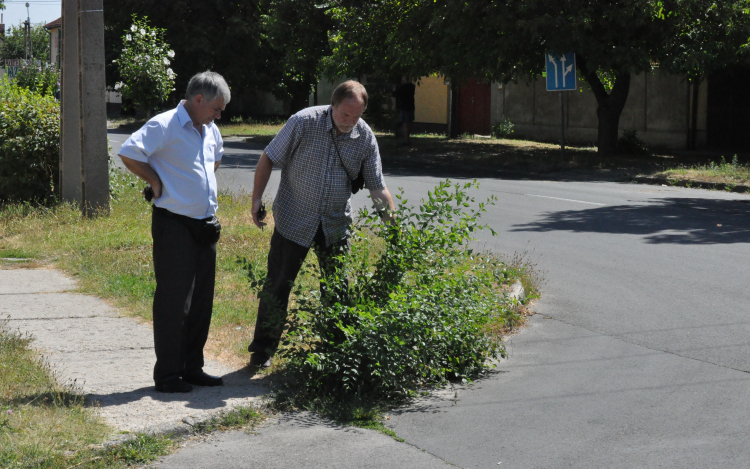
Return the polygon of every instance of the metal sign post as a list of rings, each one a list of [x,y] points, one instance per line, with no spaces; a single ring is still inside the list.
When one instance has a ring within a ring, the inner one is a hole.
[[[559,93],[561,127],[560,136],[561,153],[563,157],[565,153],[564,109],[563,91],[575,91],[577,87],[575,55],[572,51],[565,54],[545,53],[546,71],[546,79],[547,91],[558,91]]]

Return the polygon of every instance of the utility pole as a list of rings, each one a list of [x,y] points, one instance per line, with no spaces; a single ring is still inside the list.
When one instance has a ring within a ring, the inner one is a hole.
[[[109,212],[109,184],[105,89],[103,0],[62,0],[62,49],[61,72],[61,128],[60,183],[62,200],[78,206],[87,217]]]
[[[24,23],[24,39],[25,57],[26,62],[31,58],[33,58],[33,51],[31,45],[31,37],[29,3],[26,3],[25,5],[27,9],[27,19]]]

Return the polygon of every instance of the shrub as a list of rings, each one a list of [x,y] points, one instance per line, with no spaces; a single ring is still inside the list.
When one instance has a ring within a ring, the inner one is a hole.
[[[59,73],[55,65],[44,63],[35,63],[31,61],[24,61],[19,69],[15,79],[18,86],[40,94],[47,94],[55,96],[59,90]]]
[[[492,136],[496,138],[509,138],[513,131],[514,124],[505,116],[501,121],[495,124],[492,128]]]
[[[52,199],[54,191],[57,186],[59,162],[59,126],[60,110],[58,102],[51,95],[42,95],[20,87],[16,84],[5,79],[0,79],[0,200],[31,201],[43,202]]]
[[[636,130],[625,130],[622,136],[618,140],[618,147],[620,152],[628,154],[650,154],[650,150],[643,140],[638,137]]]
[[[334,275],[321,279],[324,295],[314,291],[298,296],[296,308],[290,311],[290,325],[281,354],[288,359],[290,387],[279,395],[279,402],[321,411],[336,418],[351,420],[410,398],[420,388],[453,380],[468,381],[488,370],[488,359],[505,352],[496,330],[498,326],[516,315],[499,286],[508,277],[503,264],[490,255],[476,255],[466,247],[472,233],[484,227],[477,223],[485,204],[467,211],[474,201],[465,191],[474,184],[452,185],[447,181],[439,184],[417,210],[400,201],[397,212],[399,221],[390,225],[379,224],[377,214],[361,213],[350,252],[341,259],[343,267]]]
[[[112,62],[117,64],[123,81],[116,84],[114,88],[122,93],[124,102],[131,101],[147,113],[147,116],[162,103],[166,100],[174,88],[175,74],[170,66],[175,53],[165,41],[164,37],[166,29],[149,27],[147,18],[139,19],[134,13],[133,23],[122,37],[124,46],[121,57]]]

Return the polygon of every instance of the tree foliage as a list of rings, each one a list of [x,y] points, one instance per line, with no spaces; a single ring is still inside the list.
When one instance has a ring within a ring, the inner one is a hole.
[[[314,0],[263,0],[262,5],[262,25],[270,45],[278,54],[282,67],[282,74],[276,94],[288,94],[292,99],[291,113],[293,113],[307,106],[308,98],[321,76],[322,60],[330,55],[329,32],[333,27],[333,21],[327,13],[328,5]]]
[[[0,48],[0,60],[13,59],[25,59],[25,40],[23,23],[22,22],[15,26],[10,26],[6,33],[5,40]],[[31,26],[32,51],[34,59],[48,62],[50,58],[50,50],[49,35],[41,24]]]
[[[342,3],[333,13],[339,21],[340,31],[335,37],[330,70],[349,75],[379,70],[400,69],[416,76],[439,73],[458,81],[474,77],[504,82],[534,79],[544,73],[544,53],[575,51],[581,75],[592,88],[598,104],[600,153],[615,152],[619,117],[627,99],[631,77],[635,74],[651,71],[655,63],[667,64],[670,70],[685,72],[690,68],[704,71],[747,53],[748,31],[748,0],[711,1],[707,0],[437,0],[372,0]]]
[[[233,92],[233,104],[243,102],[243,92],[247,90],[274,91],[281,78],[282,65],[279,56],[270,46],[261,28],[261,9],[259,0],[240,2],[225,0],[167,0],[156,2],[141,0],[104,0],[105,30],[105,52],[107,60],[107,82],[110,87],[122,80],[117,69],[111,62],[118,57],[123,46],[121,33],[130,26],[131,15],[148,16],[153,27],[166,28],[165,39],[175,52],[177,58],[171,66],[177,75],[175,86],[176,98],[183,94],[189,80],[194,74],[207,70],[216,71],[224,76]]]

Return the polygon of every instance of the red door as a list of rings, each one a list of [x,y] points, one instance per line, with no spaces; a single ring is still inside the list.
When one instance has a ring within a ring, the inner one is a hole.
[[[467,134],[491,135],[491,130],[490,119],[491,89],[489,83],[478,82],[476,79],[471,79],[465,86],[460,89],[458,99],[458,121],[457,125],[459,134],[469,133]]]

